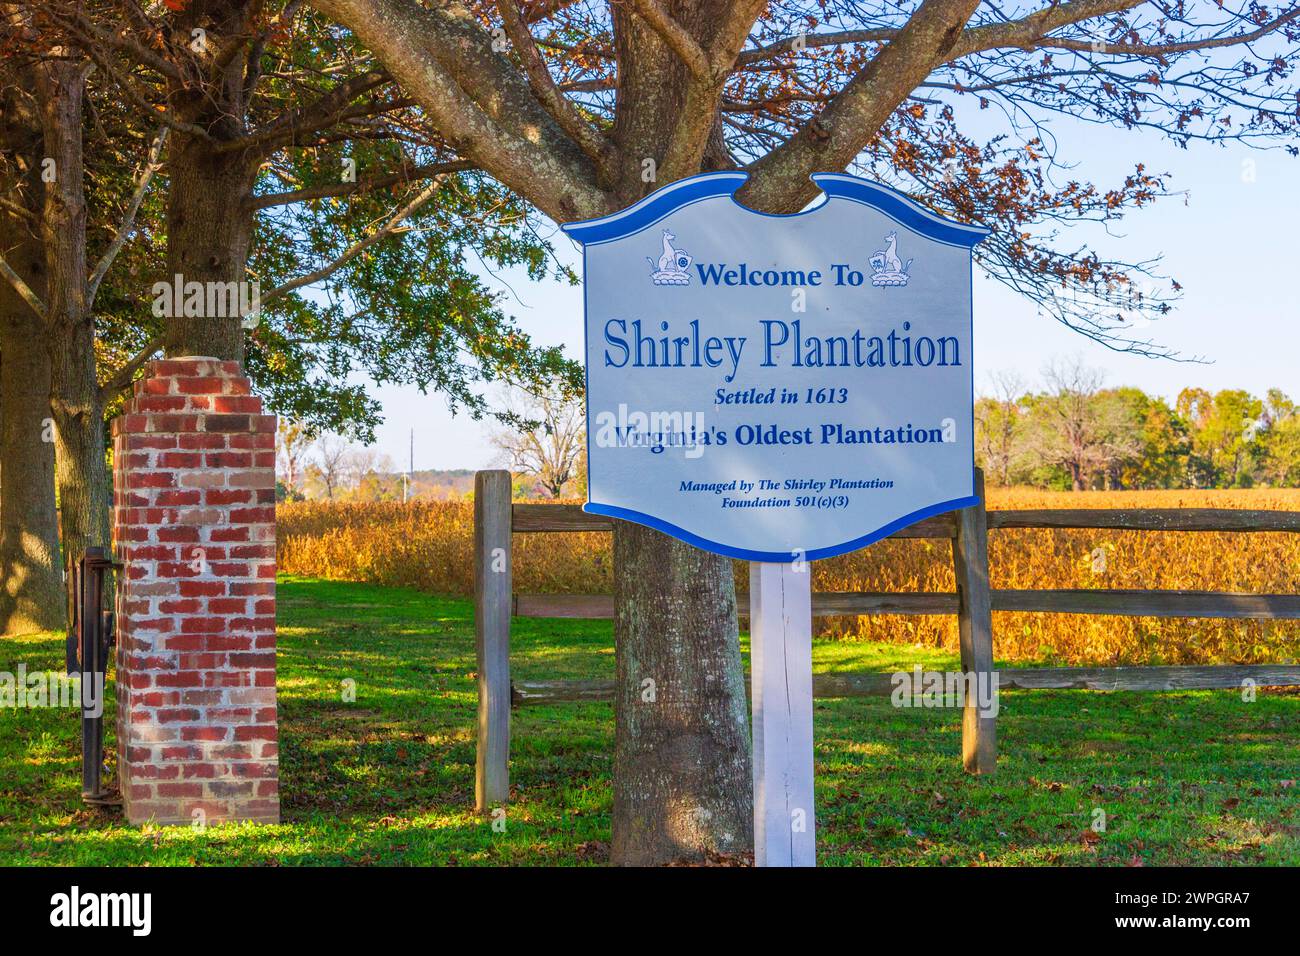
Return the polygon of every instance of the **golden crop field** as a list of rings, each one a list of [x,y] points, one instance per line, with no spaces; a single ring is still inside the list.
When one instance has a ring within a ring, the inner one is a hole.
[[[997,530],[990,534],[991,579],[994,588],[1188,589],[1300,594],[1300,535],[1276,533],[1139,532],[1074,530]],[[279,511],[279,559],[282,572],[336,579],[409,586],[439,593],[469,595],[472,591],[472,505],[464,502],[417,502],[409,505],[302,503],[283,504]],[[1070,664],[1278,663],[1300,659],[1300,622],[1139,618],[1000,612],[994,614],[994,648],[999,660]],[[955,589],[948,540],[887,540],[856,553],[814,563],[814,587],[820,591],[950,591]],[[609,534],[516,534],[514,544],[514,585],[518,593],[558,592],[595,593],[613,590]],[[1181,508],[1300,509],[1300,490],[1257,489],[1224,491],[1054,492],[1020,489],[991,489],[989,508]],[[945,616],[877,616],[818,620],[819,634],[953,648],[957,641],[956,618]],[[738,588],[748,584],[745,564],[736,562]]]

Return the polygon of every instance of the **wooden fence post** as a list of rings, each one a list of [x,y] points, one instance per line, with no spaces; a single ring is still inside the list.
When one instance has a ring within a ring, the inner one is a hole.
[[[502,469],[476,472],[474,504],[475,617],[477,663],[478,707],[475,796],[477,812],[484,813],[509,800],[509,755],[511,690],[509,667],[509,646],[512,588],[511,552],[512,536],[511,473]]]
[[[979,500],[978,504],[957,512],[957,532],[953,542],[953,555],[959,601],[959,627],[961,666],[964,673],[974,677],[974,698],[968,691],[964,704],[962,730],[963,765],[967,771],[983,774],[994,773],[997,753],[995,717],[986,712],[981,714],[981,706],[992,707],[995,698],[984,699],[985,694],[995,695],[991,615],[991,601],[988,567],[988,529],[983,472],[975,469],[975,493]]]

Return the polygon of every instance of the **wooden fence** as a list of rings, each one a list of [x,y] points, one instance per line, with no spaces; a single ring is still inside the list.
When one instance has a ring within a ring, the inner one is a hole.
[[[1082,509],[985,511],[982,478],[977,492],[981,505],[920,521],[891,535],[895,538],[950,538],[958,590],[954,592],[865,592],[813,593],[813,616],[892,614],[958,614],[961,667],[983,687],[993,671],[992,610],[1140,616],[1275,619],[1300,619],[1300,596],[1175,590],[994,590],[989,587],[987,538],[990,531],[1015,528],[1137,530],[1191,532],[1300,532],[1300,512],[1221,509]],[[512,504],[510,472],[488,470],[476,474],[475,497],[476,625],[479,693],[476,805],[481,812],[507,800],[510,707],[614,699],[613,681],[512,681],[509,672],[510,617],[613,619],[612,595],[514,595],[511,584],[511,542],[513,533],[613,531],[613,519],[587,514],[575,505]],[[1240,687],[1247,679],[1260,686],[1300,685],[1300,665],[1215,665],[1122,667],[1018,668],[997,671],[998,688],[1156,691]],[[967,699],[963,715],[962,754],[967,771],[991,773],[997,759],[995,718],[980,713],[977,701]],[[882,673],[846,674],[814,674],[814,697],[888,696],[894,690],[891,675]]]

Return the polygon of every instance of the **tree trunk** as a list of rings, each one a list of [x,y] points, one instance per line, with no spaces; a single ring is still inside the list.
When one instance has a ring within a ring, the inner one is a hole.
[[[19,299],[7,283],[0,283],[0,460],[3,464],[0,483],[0,636],[64,629],[66,622],[54,482],[55,453],[49,424],[50,366],[43,325],[28,304]],[[21,258],[39,257],[39,248],[10,250],[6,261],[23,276],[32,277],[34,270],[22,268]]]
[[[0,464],[0,636],[61,629],[66,625],[57,515],[53,476],[55,457],[49,407],[51,372],[43,319],[9,282],[0,278]],[[43,150],[40,120],[31,106],[31,97],[18,91],[32,86],[32,74],[24,69],[17,83],[6,83],[0,93],[0,138],[6,151],[25,160],[17,165],[27,172],[20,183],[5,183],[7,198],[23,202],[33,219],[39,215]],[[38,297],[46,294],[46,267],[42,247],[30,222],[8,212],[0,212],[0,234],[5,237],[3,253],[8,264]]]
[[[617,687],[612,862],[622,865],[649,865],[702,859],[707,853],[740,854],[752,848],[752,807],[750,751],[745,688],[736,631],[736,602],[731,562],[639,525],[618,522],[614,536]]]
[[[617,865],[652,865],[704,859],[709,853],[740,855],[753,850],[752,771],[747,700],[740,654],[732,562],[637,524],[614,522],[615,634],[617,675],[612,862]],[[664,164],[669,136],[688,100],[685,66],[642,21],[625,9],[614,8],[615,41],[620,55],[619,118],[612,135],[622,154],[644,160],[619,166],[617,189],[622,206],[705,166],[726,166],[726,156],[709,154],[706,139],[690,167],[672,170]],[[704,42],[711,38],[723,6],[714,0],[697,4],[672,3],[672,13]],[[649,179],[645,160],[654,160],[655,177]]]
[[[45,340],[50,353],[51,384],[50,407],[55,426],[56,478],[60,507],[60,530],[65,558],[76,561],[88,546],[109,545],[109,488],[105,458],[103,409],[100,401],[94,347],[94,325],[87,298],[86,205],[84,183],[82,124],[84,77],[82,65],[73,59],[40,64],[36,71],[46,156],[54,160],[59,174],[46,186],[42,222],[42,240],[47,266],[47,333]],[[71,621],[73,590],[67,588],[67,609]]]
[[[168,200],[168,280],[180,275],[182,283],[242,283],[247,281],[246,268],[254,219],[244,204],[252,189],[258,165],[242,154],[218,152],[207,142],[186,134],[174,134],[170,140],[169,161],[170,186]],[[243,362],[244,356],[244,332],[239,315],[186,316],[173,302],[174,315],[167,320],[165,352],[169,357],[199,355]]]
[[[52,377],[51,406],[56,427],[56,477],[60,506],[60,524],[64,553],[75,560],[90,546],[109,546],[112,490],[106,462],[104,411],[99,399],[91,328],[83,325],[76,328],[72,337],[58,342],[51,361]],[[73,591],[68,589],[68,601],[74,600]]]

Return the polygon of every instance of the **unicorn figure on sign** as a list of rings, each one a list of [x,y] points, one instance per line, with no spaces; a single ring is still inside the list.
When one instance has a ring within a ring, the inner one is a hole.
[[[657,285],[688,285],[690,281],[688,270],[693,261],[693,257],[685,251],[674,248],[672,243],[677,237],[665,228],[662,235],[662,251],[657,263],[650,257],[646,257],[651,269],[652,282]]]
[[[873,272],[872,284],[879,287],[894,286],[906,286],[910,278],[909,272],[912,259],[902,262],[897,253],[897,231],[892,231],[885,238],[887,244],[885,250],[878,250],[872,254],[869,260]]]

